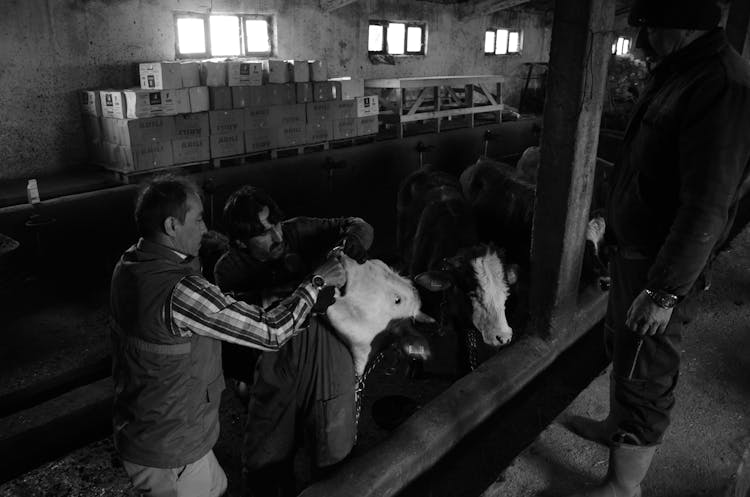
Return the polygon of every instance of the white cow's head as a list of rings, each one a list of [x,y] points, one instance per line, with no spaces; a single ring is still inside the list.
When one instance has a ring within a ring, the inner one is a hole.
[[[452,319],[460,323],[470,316],[472,326],[481,333],[484,342],[488,345],[498,347],[511,341],[513,332],[506,319],[506,301],[510,293],[509,286],[515,283],[517,278],[517,270],[515,266],[506,266],[497,250],[492,245],[480,245],[464,251],[445,261],[441,270],[424,272],[415,278],[417,283],[431,291],[450,291],[445,304]]]
[[[369,260],[360,265],[342,253],[340,258],[347,275],[347,282],[343,292],[336,291],[336,301],[326,311],[329,321],[349,347],[352,353],[356,373],[360,375],[364,372],[372,347],[372,343],[376,336],[387,329],[394,320],[412,319],[419,321],[433,321],[419,310],[421,304],[418,292],[410,280],[402,277],[380,260]],[[429,351],[411,351],[413,355],[421,356],[425,359]]]

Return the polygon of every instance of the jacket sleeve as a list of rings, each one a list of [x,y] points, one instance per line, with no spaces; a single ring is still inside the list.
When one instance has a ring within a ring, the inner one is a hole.
[[[750,126],[750,88],[734,82],[727,82],[724,74],[714,74],[694,91],[684,104],[685,111],[679,127],[679,203],[675,218],[668,235],[649,271],[647,288],[662,290],[680,296],[687,294],[704,268],[713,250],[728,225],[731,210],[736,204],[739,191],[750,157],[750,140],[746,137]]]
[[[374,237],[374,231],[371,225],[360,218],[356,217],[328,218],[296,217],[290,221],[297,230],[301,245],[306,245],[308,241],[314,240],[324,246],[326,250],[333,248],[343,237],[355,237],[366,250],[371,247]]]

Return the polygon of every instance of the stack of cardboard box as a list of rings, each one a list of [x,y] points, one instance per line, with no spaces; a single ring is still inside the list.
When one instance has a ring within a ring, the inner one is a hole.
[[[347,78],[329,78],[323,61],[248,60],[242,59],[204,61],[166,62],[143,63],[139,65],[140,88],[120,90],[86,90],[81,93],[84,124],[94,162],[125,172],[159,168],[281,148],[312,144],[376,133],[378,129],[378,104],[376,96],[364,96],[364,80]]]

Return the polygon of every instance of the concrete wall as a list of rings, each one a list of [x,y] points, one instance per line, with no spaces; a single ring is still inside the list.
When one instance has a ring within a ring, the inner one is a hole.
[[[416,1],[378,0],[360,0],[330,13],[320,11],[317,0],[3,0],[0,22],[0,108],[3,112],[0,121],[0,180],[24,178],[69,171],[80,167],[87,158],[76,93],[80,88],[133,87],[137,82],[137,62],[174,59],[175,48],[173,11],[255,13],[271,13],[276,15],[278,56],[284,58],[322,58],[328,61],[330,76],[348,76],[368,78],[476,74],[502,74],[510,78],[505,101],[517,105],[520,82],[514,78],[525,73],[519,66],[522,62],[547,60],[549,35],[542,16],[511,11],[461,21],[455,6]],[[426,21],[428,26],[428,47],[426,56],[396,58],[396,65],[372,65],[367,56],[367,31],[370,18]],[[484,30],[492,26],[524,29],[524,50],[521,56],[484,56],[483,51]]]

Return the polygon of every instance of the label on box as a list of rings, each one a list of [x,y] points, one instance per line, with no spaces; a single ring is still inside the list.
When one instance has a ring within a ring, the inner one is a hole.
[[[339,139],[352,138],[357,136],[357,125],[356,118],[351,118],[347,119],[341,119],[333,120],[333,140]]]
[[[313,82],[313,100],[316,102],[324,101],[328,101],[340,99],[336,92],[336,85],[332,82],[327,81],[325,82]]]
[[[364,79],[354,79],[346,77],[348,78],[331,78],[330,81],[333,82],[336,87],[337,99],[346,100],[354,99],[357,97],[364,96]]]
[[[371,116],[379,114],[379,104],[377,96],[370,96],[356,97],[357,105],[357,117],[364,117]]]
[[[330,141],[333,137],[333,123],[330,121],[322,121],[306,124],[306,139],[307,143],[318,143]]]
[[[119,145],[115,145],[113,163],[122,166],[131,170],[145,170],[166,167],[173,165],[173,158],[171,141],[165,142],[152,142],[146,145],[131,147]]]
[[[194,138],[205,137],[209,135],[209,121],[208,112],[201,112],[203,113],[185,114],[179,115],[174,117],[174,137],[178,139]]]
[[[208,135],[201,137],[197,137],[178,139],[172,140],[172,144],[173,160],[175,164],[181,164],[191,162],[202,162],[210,160],[210,149]]]
[[[182,88],[182,71],[180,62],[153,62],[149,63],[139,63],[140,84],[142,89],[154,90],[175,89]]]
[[[267,128],[246,129],[245,136],[245,148],[247,153],[262,151],[276,148],[276,130]]]
[[[244,111],[240,109],[236,110],[224,110],[210,111],[209,114],[210,135],[215,135],[231,133],[239,133],[244,131]]]
[[[136,147],[145,145],[155,142],[170,141],[175,135],[175,122],[173,116],[161,116],[159,117],[136,119],[109,119],[103,120],[104,127],[107,128],[106,135],[106,139],[120,145],[130,147]]]
[[[367,117],[357,118],[357,135],[362,136],[374,134],[378,133],[379,120],[379,116],[369,116]]]
[[[101,102],[98,90],[84,90],[80,92],[81,109],[84,114],[89,114],[95,116],[102,116],[101,106]]]
[[[180,69],[182,77],[182,86],[185,88],[200,87],[200,63],[196,61],[180,61]]]
[[[344,119],[357,117],[357,100],[342,100],[340,101],[335,101],[331,102],[331,107],[332,111],[333,119]]]
[[[268,59],[263,61],[263,66],[268,76],[268,83],[286,83],[291,82],[290,65],[287,61],[281,60]]]
[[[210,136],[210,149],[211,157],[222,157],[242,154],[245,152],[244,145],[244,132],[236,132],[238,133],[216,134]]]
[[[307,122],[310,123],[329,120],[333,120],[333,102],[318,102],[314,103],[306,103],[306,108]]]
[[[270,111],[271,107],[267,106],[258,106],[256,107],[249,107],[244,110],[244,125],[246,130],[262,128],[270,128]]]
[[[227,86],[227,71],[226,62],[223,60],[206,60],[201,62],[201,85],[205,86],[214,87]]]
[[[326,65],[325,61],[319,60],[309,60],[308,63],[310,71],[310,80],[316,82],[320,82],[327,81],[328,77],[327,65]]]
[[[295,83],[296,93],[296,103],[306,103],[313,102],[313,86],[311,82],[304,83]]]
[[[204,86],[196,86],[188,89],[188,92],[190,104],[190,111],[193,113],[204,112],[210,110],[210,96],[208,87]]]
[[[217,87],[209,87],[210,110],[228,110],[232,109],[232,89],[227,86],[219,86]]]
[[[307,60],[294,60],[290,61],[292,68],[292,81],[296,83],[306,82],[310,82],[310,71],[309,64]]]
[[[306,110],[304,104],[293,104],[291,105],[277,105],[269,107],[269,122],[272,127],[284,127],[306,123]]]
[[[306,124],[301,123],[294,125],[286,126],[278,128],[274,128],[277,132],[277,146],[280,148],[292,146],[302,145],[306,143]]]
[[[104,90],[100,92],[100,97],[102,116],[116,118],[126,118],[126,103],[122,91],[118,90]]]
[[[126,103],[126,118],[139,118],[163,115],[173,115],[179,112],[189,111],[189,100],[186,90],[157,90],[153,91],[145,90],[124,90],[123,93]]]
[[[229,86],[260,86],[263,82],[263,65],[261,61],[249,61],[231,60],[227,62],[227,80]]]

